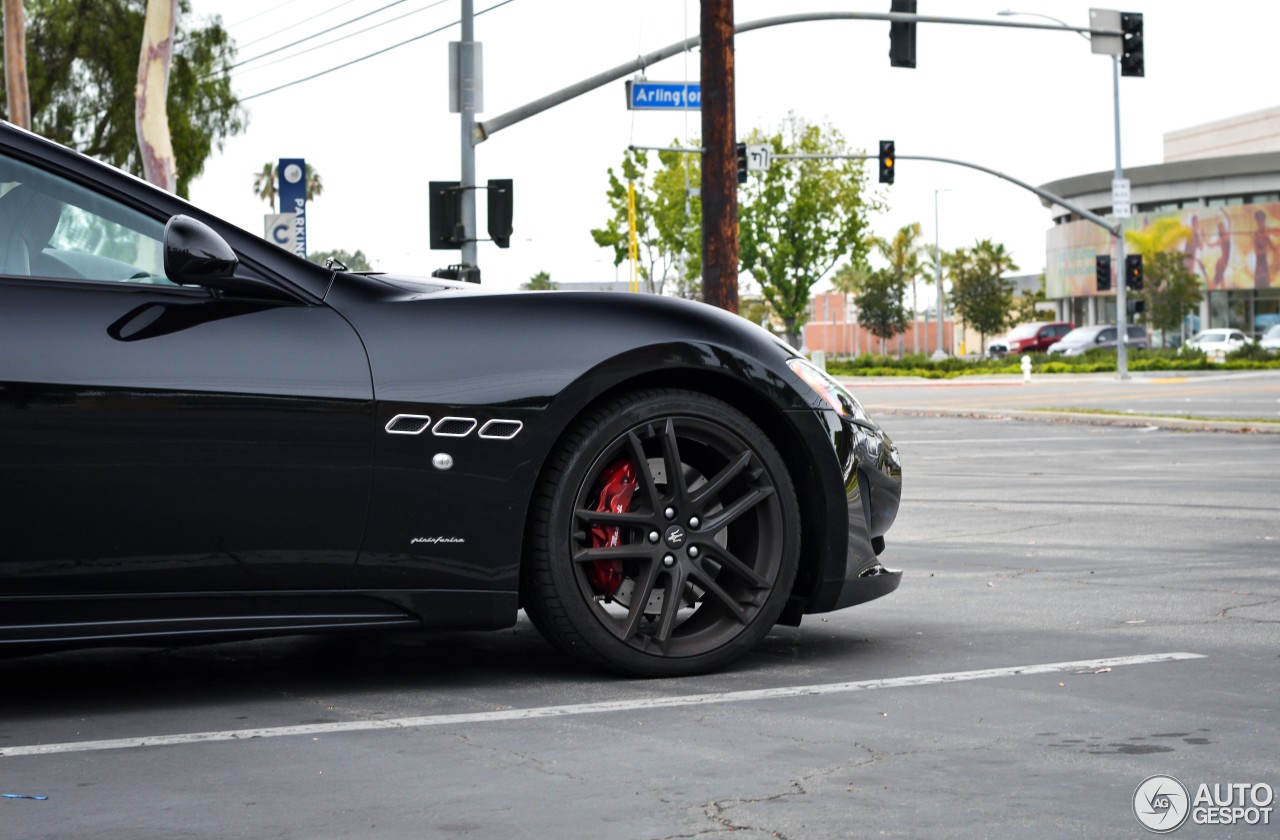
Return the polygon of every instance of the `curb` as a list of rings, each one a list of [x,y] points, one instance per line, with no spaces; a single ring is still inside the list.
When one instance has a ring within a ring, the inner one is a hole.
[[[1125,415],[1092,414],[1072,412],[970,409],[915,408],[910,409],[868,405],[867,410],[873,415],[885,415],[997,420],[1004,419],[1063,424],[1148,428],[1152,427],[1180,431],[1197,431],[1244,434],[1280,434],[1280,424],[1251,424],[1246,422],[1217,420],[1199,420],[1134,414]]]

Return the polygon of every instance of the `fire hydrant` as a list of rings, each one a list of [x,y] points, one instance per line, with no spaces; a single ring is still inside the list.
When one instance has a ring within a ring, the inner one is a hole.
[[[1021,357],[1021,367],[1023,375],[1023,379],[1024,383],[1029,383],[1031,380],[1031,369],[1032,365],[1030,355],[1025,355]]]

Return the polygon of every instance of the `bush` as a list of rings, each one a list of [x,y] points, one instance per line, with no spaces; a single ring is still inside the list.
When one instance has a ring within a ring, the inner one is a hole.
[[[1276,355],[1262,347],[1258,340],[1248,341],[1240,347],[1225,355],[1225,361],[1267,362],[1276,360]]]
[[[907,376],[935,379],[972,375],[1021,374],[1020,357],[971,360],[951,357],[937,362],[923,355],[908,355],[902,359],[868,354],[849,359],[833,359],[828,361],[828,372],[844,376]],[[1184,348],[1180,351],[1175,349],[1129,350],[1129,369],[1134,372],[1227,369],[1280,369],[1280,359],[1254,344],[1229,355],[1225,364],[1212,363],[1203,351]],[[1067,357],[1059,355],[1031,354],[1033,373],[1040,374],[1112,372],[1116,370],[1116,355],[1114,351],[1094,350],[1082,355]]]

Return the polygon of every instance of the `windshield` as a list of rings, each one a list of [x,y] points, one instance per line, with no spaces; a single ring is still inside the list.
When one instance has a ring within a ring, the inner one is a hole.
[[[1034,337],[1042,324],[1037,323],[1031,323],[1022,325],[1016,328],[1008,334],[1008,339],[1017,339]]]
[[[1073,343],[1084,343],[1092,340],[1099,330],[1097,327],[1081,327],[1073,330],[1068,333],[1061,339],[1062,343],[1070,344]]]
[[[1269,339],[1276,338],[1280,338],[1280,323],[1272,325],[1265,333],[1263,337]]]
[[[1219,333],[1201,333],[1192,340],[1198,343],[1217,343],[1225,341],[1226,337],[1225,334]]]

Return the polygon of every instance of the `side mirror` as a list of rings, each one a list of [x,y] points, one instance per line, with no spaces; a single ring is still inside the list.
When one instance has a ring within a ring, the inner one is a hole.
[[[164,233],[164,271],[169,280],[180,285],[199,286],[228,293],[273,298],[282,296],[278,288],[261,280],[234,276],[239,263],[237,255],[220,235],[207,225],[191,217],[179,214],[172,217],[166,225]]]
[[[167,222],[164,233],[164,267],[166,275],[170,280],[181,285],[208,286],[221,289],[219,282],[232,278],[238,265],[238,257],[222,237],[202,222],[184,215],[175,215]]]

